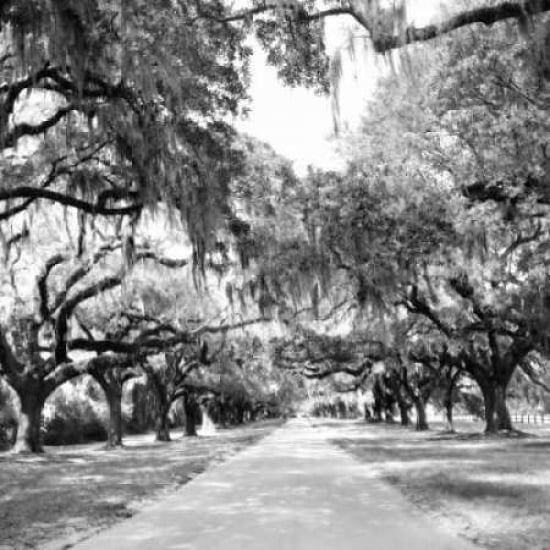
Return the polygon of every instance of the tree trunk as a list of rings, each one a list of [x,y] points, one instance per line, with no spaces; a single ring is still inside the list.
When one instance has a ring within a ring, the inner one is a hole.
[[[239,426],[240,425],[244,423],[244,415],[245,411],[244,407],[240,404],[237,404],[235,408],[236,414],[236,422]]]
[[[227,406],[225,400],[221,400],[218,404],[219,417],[218,420],[220,427],[225,428],[227,427],[228,420],[227,417],[228,416],[227,411]]]
[[[421,398],[416,397],[414,400],[414,404],[416,412],[416,430],[420,431],[424,431],[430,429],[427,421],[425,405],[424,400]]]
[[[369,406],[366,403],[364,406],[364,418],[367,422],[371,421],[373,417],[370,410]]]
[[[375,401],[374,409],[374,413],[373,417],[375,422],[382,422],[383,418],[383,409],[382,405],[379,401]]]
[[[385,406],[384,390],[381,383],[380,379],[380,375],[375,375],[375,379],[373,389],[373,396],[374,400],[373,407],[373,416],[375,422],[382,422],[383,418],[383,413]]]
[[[30,388],[23,387],[23,391],[18,393],[20,401],[20,411],[19,422],[15,444],[13,450],[14,453],[43,453],[41,433],[41,421],[45,398],[38,394]]]
[[[164,407],[160,407],[157,413],[156,424],[156,441],[167,442],[171,440],[170,436],[170,432],[169,421],[168,417],[170,408],[165,406]]]
[[[495,389],[492,383],[488,381],[481,385],[480,385],[482,392],[484,403],[484,411],[485,421],[486,425],[485,430],[486,433],[496,433],[497,429],[497,424],[495,420],[495,404],[496,398],[495,393]]]
[[[184,436],[191,437],[197,436],[196,423],[196,412],[194,404],[194,400],[191,396],[185,395],[183,397],[183,408],[185,417]]]
[[[401,425],[405,426],[409,425],[410,421],[408,413],[408,409],[407,404],[404,399],[400,398],[398,401],[398,405],[400,413],[400,417]]]
[[[445,420],[447,432],[455,433],[454,426],[453,409],[454,407],[455,391],[462,375],[461,375],[460,371],[453,372],[452,368],[447,372],[444,398]]]
[[[506,396],[507,384],[497,384],[494,391],[495,399],[495,406],[496,428],[498,430],[505,430],[509,431],[513,429],[511,419],[506,402]]]
[[[107,447],[118,447],[122,446],[122,392],[111,390],[107,392],[106,391],[109,411],[109,419],[108,438]]]
[[[450,432],[454,432],[453,415],[453,403],[452,398],[446,397],[444,405],[445,407],[445,411],[446,429]]]

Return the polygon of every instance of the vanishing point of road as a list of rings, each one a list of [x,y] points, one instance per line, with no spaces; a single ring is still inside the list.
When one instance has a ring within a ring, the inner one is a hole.
[[[363,464],[329,442],[329,438],[338,436],[334,429],[320,424],[312,424],[304,419],[294,419],[255,445],[192,480],[176,493],[134,516],[76,546],[73,550],[473,550],[474,546],[440,530],[417,512],[397,490],[373,476],[368,464]]]

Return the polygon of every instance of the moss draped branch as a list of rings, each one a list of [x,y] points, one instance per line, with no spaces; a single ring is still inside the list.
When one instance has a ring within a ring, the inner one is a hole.
[[[247,21],[265,13],[283,10],[289,15],[294,14],[297,23],[305,23],[335,16],[349,16],[369,32],[376,52],[383,53],[415,43],[425,42],[449,33],[455,30],[475,24],[490,26],[502,21],[510,19],[523,20],[550,11],[550,0],[527,0],[523,2],[502,2],[498,4],[463,11],[437,24],[433,24],[421,27],[409,26],[402,32],[390,34],[377,34],[375,19],[364,15],[354,2],[345,2],[343,5],[316,11],[307,11],[305,7],[290,3],[266,2],[252,8],[222,16],[200,10],[200,16],[226,24]]]
[[[140,202],[126,206],[116,207],[106,207],[107,199],[116,194],[111,190],[106,194],[100,194],[96,203],[92,203],[72,196],[48,189],[29,186],[21,186],[12,189],[4,190],[0,190],[0,201],[6,201],[17,199],[25,198],[30,200],[43,199],[52,201],[68,207],[74,208],[89,214],[93,215],[114,216],[135,214],[143,208],[143,204]],[[127,193],[125,198],[136,198],[135,194]]]

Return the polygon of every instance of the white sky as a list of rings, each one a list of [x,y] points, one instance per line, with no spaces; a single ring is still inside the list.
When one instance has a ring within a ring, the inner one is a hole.
[[[309,164],[327,169],[343,168],[344,161],[338,154],[333,133],[333,121],[330,98],[318,96],[310,90],[284,87],[277,78],[276,69],[267,66],[264,52],[256,46],[251,66],[252,79],[250,93],[252,100],[250,113],[247,120],[236,122],[238,128],[272,145],[276,151],[294,161],[297,172],[302,175]],[[348,66],[341,84],[341,120],[352,127],[358,120],[364,103],[368,98],[377,78],[384,70],[384,62],[358,55],[353,67]],[[407,0],[409,21],[419,25],[427,23],[439,12],[441,0]],[[327,22],[327,48],[330,53],[347,41],[350,25],[350,17],[340,17]],[[358,34],[363,34],[362,30],[354,28]]]

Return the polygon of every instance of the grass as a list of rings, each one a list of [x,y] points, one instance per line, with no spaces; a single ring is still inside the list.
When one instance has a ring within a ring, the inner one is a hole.
[[[443,527],[469,539],[486,548],[502,550],[548,550],[550,546],[550,426],[519,425],[520,429],[529,430],[530,434],[510,438],[488,437],[477,434],[483,428],[480,423],[463,423],[458,425],[459,433],[455,435],[443,434],[443,427],[436,424],[430,432],[419,432],[399,426],[375,425],[349,421],[340,425],[342,436],[333,441],[359,459],[372,465],[374,473],[397,487],[412,501],[434,520],[438,521]]]
[[[47,448],[44,456],[18,456],[0,452],[0,550],[18,550],[39,548],[49,550],[66,548],[95,532],[132,515],[145,505],[173,491],[214,464],[228,458],[244,447],[255,443],[279,425],[280,421],[264,421],[238,428],[218,431],[215,436],[194,438],[181,438],[180,434],[174,434],[175,440],[169,443],[155,443],[152,435],[128,437],[123,449],[107,450],[101,445],[86,445]]]

